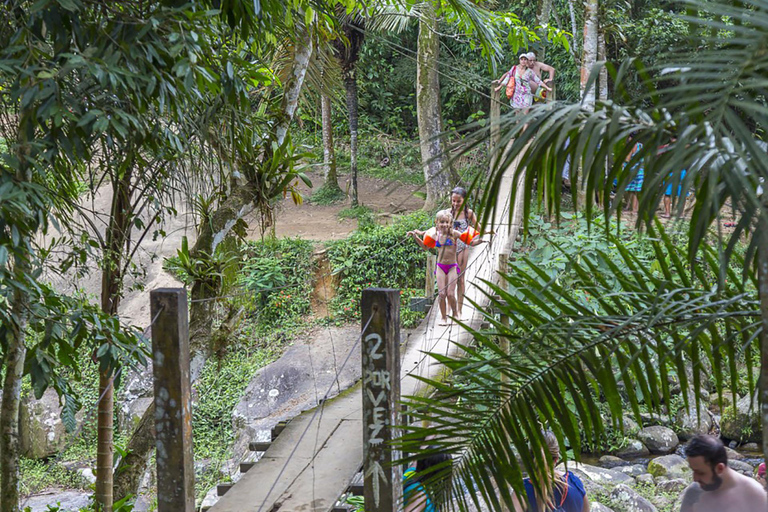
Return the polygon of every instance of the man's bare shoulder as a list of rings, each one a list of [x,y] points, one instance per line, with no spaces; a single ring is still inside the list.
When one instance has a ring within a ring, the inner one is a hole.
[[[737,482],[742,492],[749,496],[750,500],[757,500],[756,502],[768,505],[768,496],[765,489],[762,485],[755,480],[744,475],[736,473]]]
[[[699,485],[700,484],[693,482],[685,489],[681,507],[680,512],[694,512],[696,509],[696,505],[699,501],[703,492],[704,492]]]

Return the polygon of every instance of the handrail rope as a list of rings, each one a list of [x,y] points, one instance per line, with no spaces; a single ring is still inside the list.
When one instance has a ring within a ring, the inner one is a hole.
[[[436,337],[429,350],[422,350],[422,357],[417,361],[415,369],[417,370],[416,375],[421,376],[421,368],[422,364],[429,354],[439,342],[441,338],[440,336]],[[492,247],[490,243],[482,250],[486,253],[486,258],[483,262],[489,261],[490,257],[490,251],[487,250]],[[478,262],[481,256],[476,256],[472,261],[467,264],[467,269]],[[401,376],[401,382],[407,377],[413,375],[413,370]],[[422,341],[422,348],[425,348],[427,343],[427,338],[425,335]],[[431,326],[431,322],[427,322],[425,334],[426,334]],[[430,310],[430,316],[435,309],[434,305]],[[454,282],[458,280],[458,276],[452,281]],[[439,293],[434,295],[433,296],[433,300]],[[450,332],[450,328],[446,329]]]
[[[98,410],[98,406],[108,392],[113,386],[115,381],[120,375],[125,365],[118,368],[107,386],[80,423],[75,433],[65,446],[57,454],[52,460],[47,461],[47,468],[43,474],[43,477],[47,475],[61,458],[66,451],[73,446],[75,442],[79,440],[81,434],[85,426],[92,418],[94,413]],[[22,511],[31,497],[42,488],[44,478],[40,478],[41,483],[36,488],[26,495],[25,500],[19,505]],[[164,309],[162,305],[147,327],[143,331],[141,335],[143,338],[147,334],[158,318]]]
[[[418,54],[414,50],[404,47],[377,34],[350,24],[350,27],[366,36],[372,37],[392,47],[400,54],[417,62],[419,60],[412,54]],[[453,77],[439,70],[439,67],[427,66],[428,68],[437,72],[444,77],[454,81],[479,94],[487,98],[492,99],[490,95],[459,79]],[[480,78],[484,81],[487,81],[487,78],[480,75],[464,69],[454,67],[441,60],[438,65],[474,78]]]
[[[323,407],[317,407],[315,411],[310,419],[296,444],[287,458],[283,466],[276,476],[273,483],[256,512],[261,512],[269,497],[276,486],[291,459],[295,454],[298,448],[315,419]],[[373,319],[373,314],[363,327],[359,336],[347,355],[339,370],[339,372],[345,368],[349,360],[362,339],[363,335]],[[323,399],[323,405],[331,392],[334,383],[332,381]]]

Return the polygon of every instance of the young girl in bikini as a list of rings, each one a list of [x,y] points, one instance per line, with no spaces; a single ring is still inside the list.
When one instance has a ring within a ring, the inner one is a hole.
[[[457,247],[461,233],[453,228],[451,214],[446,211],[440,211],[436,217],[436,227],[426,231],[413,230],[407,233],[424,249],[429,249],[422,239],[426,234],[435,241],[434,246],[437,250],[437,267],[436,271],[441,319],[439,325],[449,325],[449,320],[447,316],[447,302],[451,309],[453,316],[458,318],[457,304],[455,295],[456,283],[461,270],[457,262]]]
[[[450,212],[453,218],[453,227],[461,233],[466,232],[469,228],[477,226],[477,218],[475,213],[472,209],[468,208],[466,200],[467,190],[461,187],[456,187],[451,192],[451,208]],[[457,263],[464,270],[468,264],[469,252],[467,246],[464,242],[459,241],[457,248]],[[462,315],[463,306],[465,291],[465,282],[464,275],[460,274],[457,283],[457,306],[459,315]]]

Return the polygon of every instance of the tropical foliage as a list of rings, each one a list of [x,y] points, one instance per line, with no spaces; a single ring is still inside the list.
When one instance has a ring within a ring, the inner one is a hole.
[[[737,365],[755,355],[760,316],[754,272],[746,282],[736,268],[727,270],[728,284],[719,286],[720,264],[717,248],[706,247],[693,265],[686,261],[686,247],[674,243],[659,224],[646,242],[653,252],[650,262],[637,253],[633,244],[607,232],[597,238],[603,248],[580,254],[554,249],[567,265],[555,277],[545,265],[526,259],[515,266],[515,271],[505,275],[503,286],[490,286],[491,306],[485,315],[490,328],[471,331],[476,345],[463,347],[462,357],[431,354],[453,371],[451,382],[427,380],[436,390],[433,397],[410,397],[408,409],[417,411],[403,441],[404,451],[424,453],[419,447],[427,435],[432,449],[456,454],[451,498],[465,510],[469,503],[511,506],[513,490],[522,493],[522,478],[525,471],[536,481],[536,473],[525,468],[547,468],[552,462],[537,448],[543,429],[553,430],[560,441],[563,453],[573,453],[578,460],[586,446],[602,446],[610,429],[621,427],[623,413],[628,409],[641,424],[640,411],[660,412],[663,404],[671,403],[670,380],[679,381],[685,403],[700,406],[697,392],[712,372],[717,390],[737,385]],[[434,486],[441,487],[450,469],[435,477]],[[745,262],[741,256],[733,255],[735,266]],[[749,373],[750,386],[754,386],[756,376]],[[600,415],[607,406],[611,418]],[[545,485],[542,471],[537,484]]]

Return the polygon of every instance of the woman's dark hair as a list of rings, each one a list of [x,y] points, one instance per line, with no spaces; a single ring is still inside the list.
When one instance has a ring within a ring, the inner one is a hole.
[[[722,463],[727,465],[728,460],[725,448],[721,440],[709,435],[704,434],[693,437],[685,447],[685,453],[686,457],[693,457],[702,456],[709,465],[714,468],[717,464]]]
[[[433,477],[435,472],[440,473],[445,471],[451,458],[449,454],[442,452],[435,452],[425,457],[418,459],[416,465],[416,471],[415,480],[422,482]],[[430,447],[429,450],[439,449],[437,447]]]
[[[462,206],[463,204],[464,213],[467,220],[469,223],[468,207],[466,199],[467,197],[467,189],[458,186],[451,190],[451,195],[456,194],[462,197],[463,201]],[[451,204],[451,213],[455,220],[457,212],[453,212],[453,207]]]

